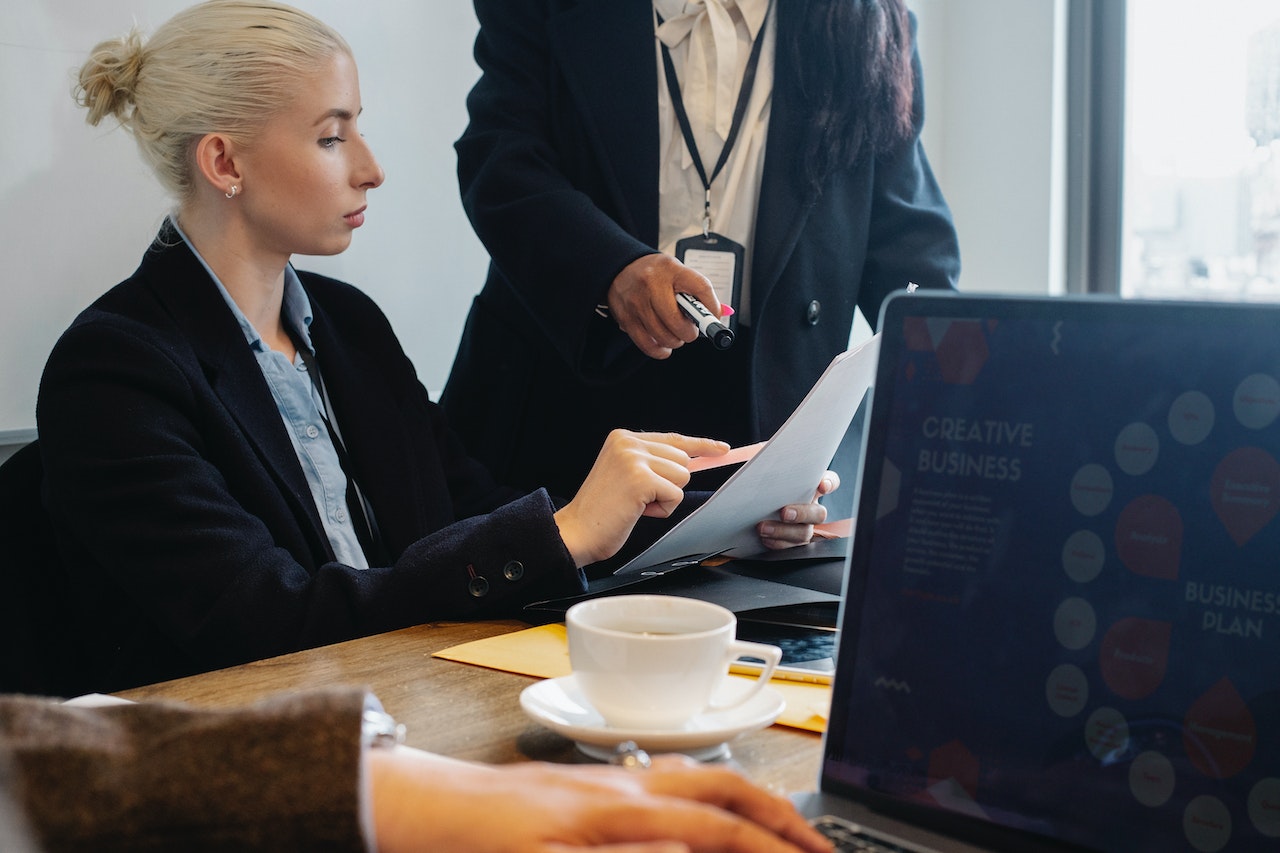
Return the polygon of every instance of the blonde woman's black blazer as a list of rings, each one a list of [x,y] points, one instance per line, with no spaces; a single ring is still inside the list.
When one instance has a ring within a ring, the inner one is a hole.
[[[57,342],[41,379],[37,418],[45,469],[44,498],[75,593],[67,608],[79,618],[97,690],[127,687],[441,618],[466,618],[500,614],[538,597],[579,591],[585,583],[556,532],[553,502],[544,490],[523,494],[501,487],[466,453],[419,381],[385,316],[364,293],[340,281],[300,272],[315,315],[310,333],[356,477],[369,499],[394,564],[360,571],[336,562],[280,414],[253,354],[227,305],[194,254],[166,227],[134,273],[86,309]]]

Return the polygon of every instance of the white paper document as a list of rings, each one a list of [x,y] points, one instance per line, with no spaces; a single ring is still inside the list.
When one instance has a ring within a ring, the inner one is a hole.
[[[810,502],[820,480],[832,460],[867,390],[875,380],[879,335],[835,358],[786,422],[764,446],[735,472],[705,503],[614,574],[630,574],[684,557],[713,553],[742,556],[758,553],[763,549],[755,526],[787,505]],[[845,483],[841,488],[853,488],[855,484]]]

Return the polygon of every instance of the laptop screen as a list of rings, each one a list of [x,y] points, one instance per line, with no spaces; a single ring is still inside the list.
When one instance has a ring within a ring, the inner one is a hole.
[[[959,824],[991,823],[1098,850],[1275,850],[1280,843],[1280,518],[1280,306],[1175,304],[1095,299],[1019,298],[912,294],[891,298],[883,312],[880,362],[870,418],[823,773],[824,790],[959,818]]]

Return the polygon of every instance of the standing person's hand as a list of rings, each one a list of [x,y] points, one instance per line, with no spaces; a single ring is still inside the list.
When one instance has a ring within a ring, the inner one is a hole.
[[[643,516],[668,517],[683,499],[683,488],[691,478],[688,467],[692,457],[723,455],[730,447],[724,442],[669,433],[639,433],[618,429],[609,434],[591,470],[572,501],[554,514],[561,537],[578,567],[612,557],[623,545],[638,519]]]
[[[782,508],[775,519],[765,519],[756,526],[762,543],[767,549],[782,549],[809,543],[813,537],[815,524],[826,522],[827,509],[818,502],[820,498],[835,491],[840,485],[839,475],[832,471],[827,471],[823,476],[810,503],[790,505]]]
[[[497,767],[467,763],[400,746],[394,750],[368,750],[377,849],[386,853],[421,849],[495,853],[514,850],[543,853],[595,850],[611,853],[830,853],[832,845],[813,830],[786,800],[762,790],[728,768],[697,765],[685,756],[658,756],[647,770],[634,770],[604,766],[565,766],[529,762]]]
[[[606,297],[611,316],[644,354],[654,359],[665,359],[677,348],[695,340],[698,334],[698,328],[677,305],[674,295],[679,292],[692,296],[719,318],[723,317],[723,310],[712,286],[705,277],[668,255],[657,253],[641,257],[624,268],[613,281]]]

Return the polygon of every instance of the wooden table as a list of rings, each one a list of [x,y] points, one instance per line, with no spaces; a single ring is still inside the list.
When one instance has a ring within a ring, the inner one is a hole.
[[[570,763],[592,762],[570,741],[529,719],[519,706],[519,694],[534,678],[430,657],[435,652],[458,644],[528,627],[519,621],[489,621],[428,624],[125,691],[118,695],[133,700],[170,699],[212,708],[247,704],[273,693],[342,684],[367,685],[377,694],[388,711],[407,726],[407,744],[458,758],[496,763],[536,760]],[[733,740],[730,761],[756,782],[783,794],[809,790],[816,786],[820,757],[820,735],[775,725]]]

